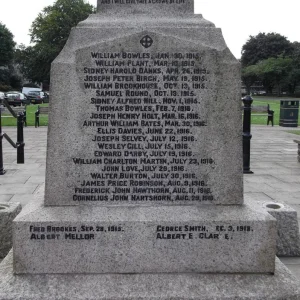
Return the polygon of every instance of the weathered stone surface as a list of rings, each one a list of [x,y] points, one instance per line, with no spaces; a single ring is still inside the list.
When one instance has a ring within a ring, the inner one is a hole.
[[[261,201],[246,199],[247,204],[252,207],[258,211],[265,210],[273,216],[277,220],[276,225],[277,230],[276,247],[276,256],[300,256],[300,243],[299,228],[296,210],[284,203],[273,202],[267,201]]]
[[[15,217],[19,214],[22,208],[20,204],[21,203],[0,203],[0,258],[4,258],[8,253],[12,247],[12,233],[13,221]]]
[[[49,129],[45,204],[50,206],[57,205],[162,205],[239,204],[243,203],[242,186],[242,159],[240,129],[241,122],[239,93],[240,89],[239,65],[227,48],[219,30],[211,27],[204,27],[199,21],[200,30],[196,27],[175,29],[171,27],[141,29],[138,25],[128,28],[97,28],[81,27],[76,30],[63,51],[53,64],[52,73],[51,109]]]
[[[264,277],[241,275],[230,277],[231,282],[224,278],[230,273],[275,273],[275,219],[266,212],[260,213],[243,204],[241,119],[240,106],[240,66],[227,47],[220,30],[200,16],[192,16],[193,1],[189,0],[153,4],[151,14],[140,2],[118,5],[110,1],[102,2],[104,13],[92,16],[73,30],[67,44],[52,66],[51,94],[48,139],[45,204],[34,202],[14,222],[14,271],[18,274],[48,274],[35,277],[43,282],[50,300],[52,296],[52,286],[56,298],[68,299],[76,293],[90,299],[186,299],[249,299],[249,290],[253,299],[266,298],[266,287],[262,284],[277,283],[277,275]],[[21,285],[35,276],[6,277],[6,296],[11,294],[10,286]],[[298,294],[294,287],[287,284],[274,297],[287,299]],[[34,289],[33,296],[44,298],[43,288]],[[198,275],[199,272],[212,273],[226,273],[226,275]],[[242,285],[250,280],[254,282],[248,290]],[[49,274],[70,273],[51,278]],[[93,272],[95,277],[81,275]],[[291,287],[288,293],[283,293],[287,287]],[[95,284],[96,279],[97,288],[90,291]],[[77,285],[78,278],[83,285]]]
[[[174,1],[130,1],[131,3],[125,1],[101,0],[97,0],[98,14],[109,14],[113,16],[128,16],[128,14],[139,14],[166,15],[186,15],[194,13],[194,0]]]
[[[77,275],[72,274],[62,275],[13,275],[12,266],[12,257],[9,255],[0,265],[0,300],[7,300],[99,300],[103,299],[108,300],[126,299],[130,300],[147,299],[156,299],[167,300],[171,299],[202,300],[230,300],[234,299],[245,300],[253,299],[254,300],[264,299],[277,300],[295,300],[300,299],[299,283],[292,275],[288,269],[277,259],[276,266],[275,275],[251,274],[189,274],[115,274],[91,275],[87,274]]]
[[[260,213],[252,210],[247,206],[206,206],[201,208],[192,206],[136,207],[66,207],[62,211],[61,207],[44,207],[36,201],[27,206],[17,218],[14,225],[14,265],[16,273],[169,273],[201,272],[216,273],[274,273],[275,241],[275,220],[267,213]]]

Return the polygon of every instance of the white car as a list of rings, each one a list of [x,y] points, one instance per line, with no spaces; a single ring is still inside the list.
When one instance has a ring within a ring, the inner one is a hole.
[[[257,94],[260,95],[266,95],[267,94],[266,91],[258,91]]]

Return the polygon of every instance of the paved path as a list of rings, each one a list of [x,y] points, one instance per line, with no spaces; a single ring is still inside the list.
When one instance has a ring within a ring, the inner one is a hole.
[[[3,138],[3,153],[4,169],[6,170],[6,174],[0,177],[0,202],[19,202],[23,205],[26,205],[32,198],[32,194],[43,191],[45,179],[46,146],[47,132],[47,128],[45,127],[36,128],[32,127],[24,128],[25,154],[25,164],[17,164],[17,154],[15,149]],[[6,133],[16,142],[17,138],[17,129],[14,127],[5,127],[1,130]]]
[[[297,160],[297,144],[292,141],[299,137],[286,131],[298,129],[289,128],[261,126],[252,126],[252,131],[253,137],[251,143],[251,169],[255,174],[244,175],[244,184],[245,198],[259,199],[262,200],[284,202],[298,211],[298,221],[300,218],[300,164]],[[4,139],[3,146],[4,168],[8,171],[5,175],[0,177],[0,202],[19,202],[24,206],[33,198],[32,194],[44,192],[46,149],[46,138],[47,128],[43,127],[37,128],[29,127],[24,129],[25,143],[25,165],[20,165],[16,164],[16,151]],[[300,281],[300,258],[283,258],[282,260],[298,278]],[[5,127],[3,130],[16,141],[16,128],[12,127]]]

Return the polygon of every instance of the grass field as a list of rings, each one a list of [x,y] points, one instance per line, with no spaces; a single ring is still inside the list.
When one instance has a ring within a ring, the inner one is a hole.
[[[279,125],[280,109],[280,99],[292,99],[290,98],[285,98],[258,96],[253,96],[253,100],[254,100],[252,105],[256,106],[269,104],[271,110],[274,110],[274,125]],[[34,126],[35,119],[35,114],[38,105],[31,105],[33,104],[27,106],[27,126]],[[253,124],[265,125],[267,122],[267,116],[256,116],[252,113],[251,122]],[[11,117],[3,117],[2,120],[2,126],[16,126],[17,122],[15,118]],[[48,126],[48,115],[40,115],[40,126]],[[39,106],[47,106],[50,104],[42,104]],[[298,123],[300,126],[300,117],[298,117]],[[300,98],[293,98],[293,100],[300,100]],[[8,115],[6,113],[2,115]]]
[[[288,133],[297,134],[295,135],[300,135],[300,130],[287,130]]]
[[[30,104],[31,105],[27,105],[26,110],[27,122],[27,126],[34,126],[35,124],[35,112],[37,111],[38,105],[34,105]],[[6,112],[2,113],[3,117],[2,118],[2,126],[16,126],[17,124],[17,119],[13,118],[9,112],[5,111]],[[48,115],[40,115],[40,126],[47,126],[48,124]],[[48,104],[39,104],[39,106],[47,106],[50,104],[46,103]]]
[[[289,99],[296,100],[300,100],[300,98],[293,98],[275,97],[255,96],[253,96],[253,106],[258,106],[270,104],[270,109],[274,111],[274,125],[279,125],[280,109],[280,100],[285,100]],[[263,125],[267,124],[267,116],[255,116],[255,114],[252,114],[251,119],[251,123],[254,124],[258,124]],[[300,121],[300,117],[298,117],[298,125]]]

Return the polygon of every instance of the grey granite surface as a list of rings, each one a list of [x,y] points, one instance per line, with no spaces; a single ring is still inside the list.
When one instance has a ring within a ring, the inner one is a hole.
[[[77,275],[13,275],[12,266],[12,255],[8,255],[0,265],[0,300],[103,300],[138,300],[142,299],[177,300],[231,300],[235,299],[244,300],[300,300],[299,283],[286,267],[277,259],[275,275],[243,274],[174,274],[137,274],[91,275],[87,274]]]
[[[120,206],[114,207],[87,206],[83,207],[43,207],[42,198],[38,204],[36,200],[26,206],[23,212],[16,219],[14,223],[14,265],[16,273],[156,273],[186,273],[196,272],[219,273],[274,273],[275,243],[275,219],[266,212],[258,212],[245,205],[239,206],[208,206],[204,207],[182,206],[146,207],[141,206],[129,207]]]
[[[130,1],[97,0],[97,10],[99,15],[108,14],[112,17],[116,17],[115,16],[132,14],[134,15],[141,14],[145,15],[149,14],[154,16],[159,15],[169,16],[170,15],[186,15],[194,13],[194,0],[176,0],[158,1],[154,0]]]
[[[160,205],[239,204],[243,203],[241,142],[240,131],[241,122],[239,93],[240,89],[239,65],[227,48],[219,29],[208,26],[200,30],[187,26],[176,29],[169,25],[147,29],[134,24],[130,27],[103,28],[99,22],[96,27],[78,27],[72,33],[66,46],[52,66],[52,97],[49,129],[45,205],[59,205]],[[143,43],[147,38],[150,42],[146,47]],[[134,177],[123,179],[125,173]],[[100,187],[90,189],[92,184]]]
[[[12,234],[12,226],[13,221],[15,218],[20,212],[22,208],[21,204],[19,203],[10,203],[4,202],[6,203],[0,203],[0,258],[4,258],[8,253],[11,250],[13,241]]]
[[[258,211],[266,211],[273,216],[276,220],[277,233],[276,244],[276,256],[300,256],[300,241],[299,228],[297,216],[297,211],[290,206],[283,202],[274,201],[259,199],[254,200],[246,200],[246,203]]]

